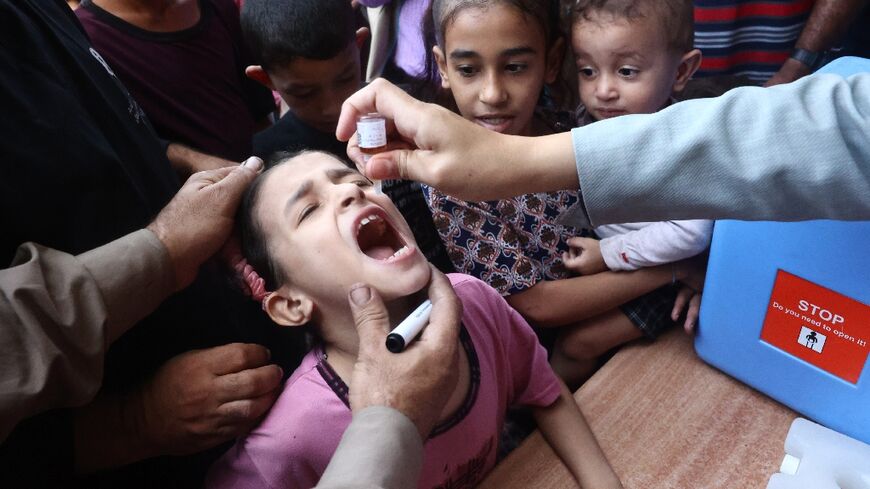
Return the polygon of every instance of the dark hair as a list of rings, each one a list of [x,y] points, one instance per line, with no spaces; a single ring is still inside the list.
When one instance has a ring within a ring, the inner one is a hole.
[[[660,23],[661,28],[666,35],[669,47],[677,51],[686,52],[694,48],[694,9],[692,0],[567,0],[564,7],[566,14],[565,18],[570,22],[566,30],[570,33],[571,27],[578,19],[591,20],[592,15],[598,13],[605,13],[615,17],[624,19],[630,22],[648,17],[655,16]]]
[[[440,78],[436,61],[431,49],[436,45],[444,47],[444,37],[448,27],[462,11],[471,8],[483,9],[502,4],[514,7],[539,25],[545,35],[545,45],[548,49],[561,35],[559,28],[559,0],[432,0],[423,21],[424,42],[426,47],[426,69],[422,82],[415,87],[415,95],[428,101],[435,101],[451,107],[453,97],[448,97],[439,90]]]
[[[241,11],[241,24],[243,35],[255,61],[267,70],[288,64],[297,57],[319,60],[325,60],[335,57],[345,49],[354,41],[356,28],[354,11],[349,0],[246,0]]]
[[[286,282],[287,278],[271,256],[262,224],[256,215],[261,187],[266,180],[268,174],[277,167],[302,154],[307,151],[293,152],[280,151],[270,156],[266,170],[256,178],[244,194],[237,215],[241,253],[258,275],[263,278],[266,291],[273,291],[279,288]]]

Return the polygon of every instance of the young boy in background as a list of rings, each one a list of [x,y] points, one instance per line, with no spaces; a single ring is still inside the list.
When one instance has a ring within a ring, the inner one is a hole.
[[[243,35],[257,65],[247,66],[246,73],[248,77],[279,93],[289,110],[276,124],[254,136],[254,154],[265,159],[277,151],[295,151],[303,149],[318,149],[344,157],[346,146],[334,137],[342,102],[361,87],[360,48],[368,36],[368,28],[356,29],[355,14],[349,1],[337,0],[246,0],[241,12],[241,22]]]
[[[576,113],[578,126],[613,117],[656,112],[673,103],[673,95],[683,89],[700,64],[701,52],[693,47],[693,4],[691,0],[573,0],[569,8],[571,44],[578,74],[578,87],[581,104]],[[700,254],[709,244],[714,222],[706,220],[600,225],[593,230],[602,240],[578,237],[569,240],[570,250],[562,255],[566,268],[586,276],[606,271],[625,271],[671,263]],[[584,376],[593,369],[598,357],[614,347],[643,336],[653,338],[676,319],[679,308],[674,305],[676,291],[671,285],[636,299],[645,305],[620,314],[603,316],[581,324],[567,335],[565,343],[586,351],[588,362],[577,362],[575,372]],[[687,329],[695,319],[690,317],[687,321]]]
[[[360,49],[368,36],[368,28],[356,29],[356,17],[350,1],[343,0],[246,0],[241,13],[243,36],[258,64],[247,67],[247,76],[278,92],[289,108],[288,112],[272,127],[254,136],[253,153],[267,160],[273,153],[306,150],[326,151],[347,161],[346,144],[336,140],[335,133],[342,103],[362,86]],[[396,180],[384,182],[383,190],[391,198],[413,230],[416,239],[428,260],[445,273],[454,270],[435,229],[418,182]]]

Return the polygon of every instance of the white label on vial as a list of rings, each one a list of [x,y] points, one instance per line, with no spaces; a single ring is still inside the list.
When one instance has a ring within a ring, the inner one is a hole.
[[[357,128],[359,143],[359,147],[364,148],[378,148],[387,144],[385,123],[385,119],[365,119],[357,122]]]

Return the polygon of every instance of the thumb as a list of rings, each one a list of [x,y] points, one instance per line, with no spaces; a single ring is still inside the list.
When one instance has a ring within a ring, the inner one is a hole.
[[[371,178],[383,180],[384,179],[399,179],[420,181],[426,183],[430,183],[423,171],[427,168],[423,161],[424,151],[417,149],[398,149],[384,152],[373,156],[366,165],[366,174]]]
[[[383,347],[385,339],[385,335],[389,329],[389,317],[385,306],[378,293],[366,284],[355,284],[350,289],[348,297],[354,322],[360,340],[360,352],[373,349],[379,345]]]
[[[244,191],[257,176],[263,165],[263,161],[257,157],[251,157],[241,164],[235,167],[223,178],[214,185],[225,193],[229,201],[233,204],[240,199]]]

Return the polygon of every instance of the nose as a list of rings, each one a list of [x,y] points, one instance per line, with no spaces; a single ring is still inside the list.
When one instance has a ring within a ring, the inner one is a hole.
[[[365,199],[365,194],[363,188],[354,183],[342,183],[335,186],[336,192],[336,198],[339,204],[339,208],[342,210],[346,210],[356,204],[362,203]]]
[[[494,106],[501,105],[507,101],[508,95],[500,76],[496,73],[491,73],[485,77],[479,95],[479,101],[487,105]]]
[[[599,100],[606,101],[613,100],[618,98],[618,93],[616,81],[613,76],[602,73],[595,82],[595,95]]]

